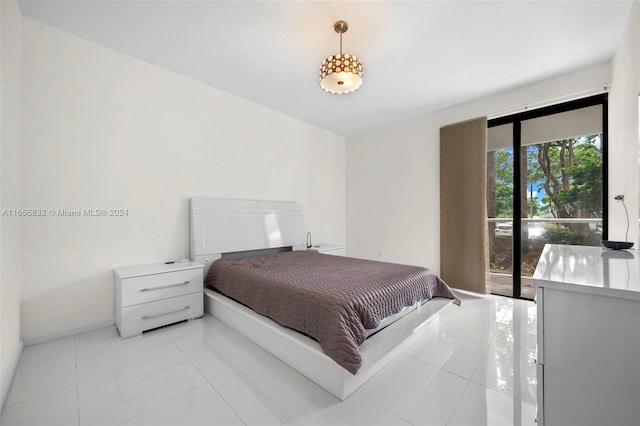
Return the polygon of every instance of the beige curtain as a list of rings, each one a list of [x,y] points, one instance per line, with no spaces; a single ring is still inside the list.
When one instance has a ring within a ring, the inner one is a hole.
[[[485,117],[440,128],[440,254],[441,258],[440,275],[451,287],[481,293],[487,293],[488,265],[488,242],[486,212],[486,169],[487,147],[487,119]]]

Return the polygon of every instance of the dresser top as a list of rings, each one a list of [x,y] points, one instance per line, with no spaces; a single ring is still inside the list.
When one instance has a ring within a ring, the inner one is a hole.
[[[192,269],[203,268],[204,264],[197,262],[189,261],[187,262],[176,262],[167,264],[163,263],[130,266],[117,268],[113,271],[121,278],[129,278],[141,276],[166,273]]]
[[[569,291],[575,291],[636,300],[640,300],[640,253],[636,250],[611,250],[590,246],[563,245],[547,244],[544,248],[533,277],[535,285],[541,287],[557,288]]]

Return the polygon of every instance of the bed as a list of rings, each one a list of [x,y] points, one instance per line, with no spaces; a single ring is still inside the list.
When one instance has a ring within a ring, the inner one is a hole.
[[[451,303],[459,303],[451,289],[434,274],[424,268],[334,256],[306,251],[304,220],[301,206],[295,203],[201,198],[192,198],[191,203],[191,259],[205,263],[205,283],[211,286],[204,289],[206,311],[247,337],[340,399],[345,399],[381,368],[410,341],[433,315]]]

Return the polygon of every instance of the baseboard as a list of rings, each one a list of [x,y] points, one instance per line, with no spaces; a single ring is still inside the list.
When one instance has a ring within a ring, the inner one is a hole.
[[[24,336],[24,345],[29,346],[76,335],[88,332],[115,325],[114,319],[110,319],[75,327],[61,329],[53,332],[40,334],[38,335]]]
[[[455,294],[456,293],[460,293],[469,296],[473,297],[480,298],[490,295],[490,293],[489,292],[485,293],[480,293],[451,287]]]
[[[21,357],[24,346],[24,339],[20,339],[18,343],[18,347],[14,354],[13,358],[9,367],[8,374],[4,377],[0,386],[0,414],[2,410],[9,391],[18,366],[19,361]]]

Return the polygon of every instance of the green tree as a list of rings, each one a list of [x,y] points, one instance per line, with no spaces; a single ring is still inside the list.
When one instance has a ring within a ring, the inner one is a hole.
[[[536,144],[535,161],[530,161],[530,174],[534,180],[543,181],[538,190],[544,189],[546,195],[542,200],[542,208],[554,217],[563,218],[602,217],[602,152],[599,135],[591,135],[582,137]]]
[[[533,173],[542,183],[538,189],[544,189],[546,194],[542,201],[542,208],[551,215],[558,218],[602,218],[602,152],[600,135],[590,135],[581,137],[566,139],[534,145],[536,150],[535,155],[536,161],[531,164]],[[567,225],[558,225],[553,232],[565,232],[560,228],[566,228],[568,232],[581,239],[589,233],[589,225],[585,223],[572,223]]]
[[[500,149],[495,152],[495,217],[510,218],[513,214],[513,153],[511,149]]]

